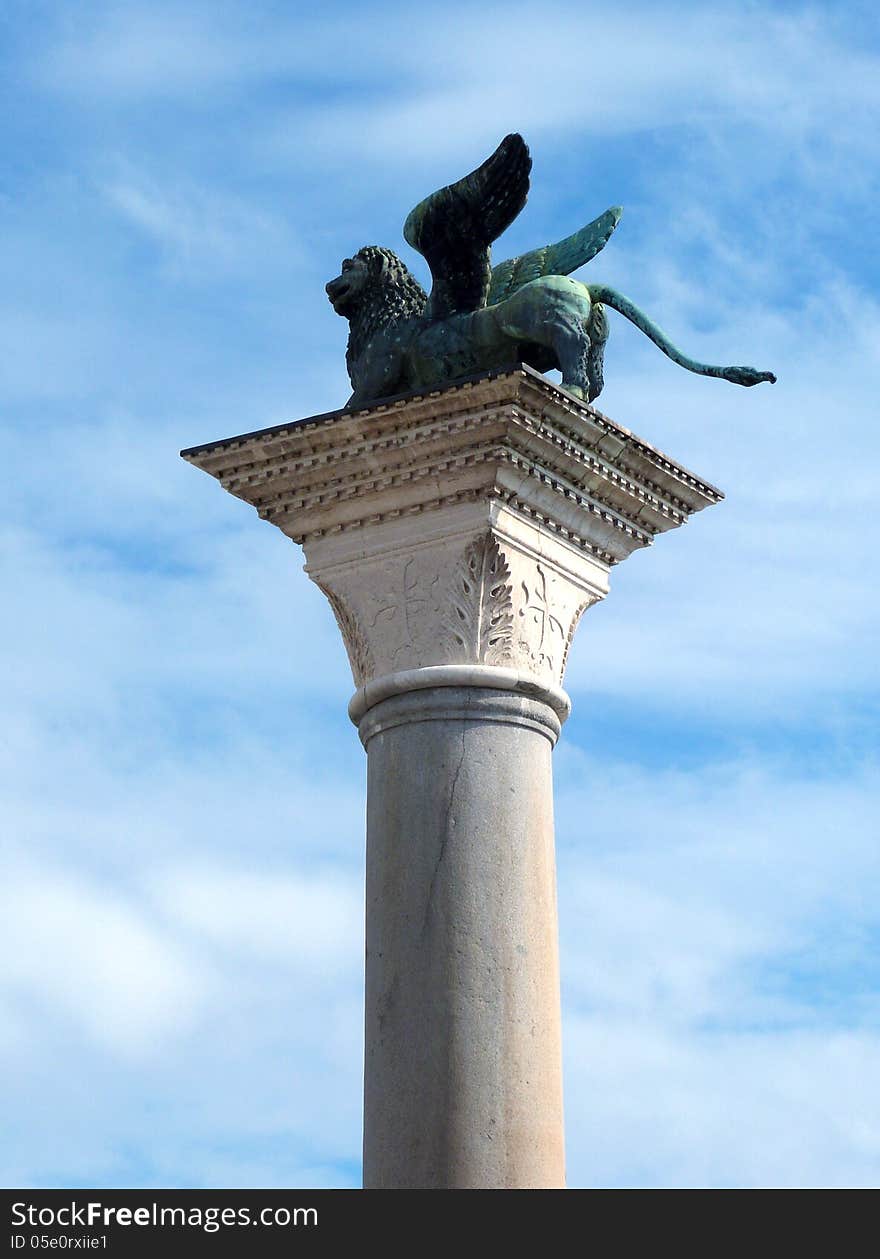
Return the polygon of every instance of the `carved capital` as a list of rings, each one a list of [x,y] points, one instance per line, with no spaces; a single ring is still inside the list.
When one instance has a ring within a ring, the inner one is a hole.
[[[505,529],[503,518],[468,534],[456,533],[333,564],[333,548],[325,545],[309,556],[308,570],[330,599],[347,648],[356,686],[386,674],[438,665],[478,664],[519,669],[545,682],[560,684],[568,649],[580,613],[606,592],[603,572],[559,563],[571,556],[539,554]]]
[[[477,665],[513,669],[543,685],[560,685],[573,635],[583,611],[607,593],[611,567],[662,532],[682,525],[691,513],[721,499],[720,492],[597,411],[529,370],[518,367],[438,391],[379,404],[359,412],[338,412],[184,452],[185,458],[219,478],[222,484],[305,548],[308,573],[328,597],[345,642],[356,686],[393,674],[440,665]]]

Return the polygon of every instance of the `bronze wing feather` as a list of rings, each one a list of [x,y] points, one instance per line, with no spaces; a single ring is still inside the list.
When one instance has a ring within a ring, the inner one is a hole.
[[[410,245],[424,256],[430,266],[433,285],[425,316],[437,321],[454,313],[474,310],[486,305],[492,272],[490,261],[490,245],[517,216],[525,203],[528,191],[531,160],[527,146],[521,136],[515,133],[505,137],[492,155],[475,170],[460,180],[439,190],[418,204],[408,215],[404,228],[404,237]]]
[[[487,304],[492,305],[510,296],[529,281],[548,275],[568,275],[590,261],[604,247],[617,225],[623,212],[621,207],[614,206],[587,225],[561,241],[500,263],[492,269]]]

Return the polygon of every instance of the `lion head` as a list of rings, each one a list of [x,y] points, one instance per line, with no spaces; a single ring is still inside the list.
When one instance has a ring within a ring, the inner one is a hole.
[[[328,297],[336,313],[348,319],[350,324],[349,359],[357,359],[376,332],[402,319],[418,318],[424,313],[428,295],[403,262],[391,250],[376,246],[366,246],[343,262],[340,275],[325,285]]]

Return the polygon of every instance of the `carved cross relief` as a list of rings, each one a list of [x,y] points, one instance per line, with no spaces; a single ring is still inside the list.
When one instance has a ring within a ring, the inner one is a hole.
[[[460,535],[367,559],[355,565],[343,565],[312,574],[329,599],[345,641],[356,685],[393,672],[432,665],[473,663],[518,668],[545,682],[561,683],[571,639],[582,612],[601,596],[572,574],[509,543],[490,529],[463,543]]]

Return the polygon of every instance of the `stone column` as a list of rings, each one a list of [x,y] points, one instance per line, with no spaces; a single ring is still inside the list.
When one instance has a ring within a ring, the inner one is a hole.
[[[518,367],[424,395],[411,395],[355,412],[336,412],[182,452],[305,548],[307,572],[328,597],[345,643],[357,689],[349,709],[368,754],[366,1020],[364,1183],[367,1188],[531,1188],[564,1186],[560,1019],[551,754],[570,705],[561,685],[571,639],[583,611],[607,593],[610,567],[722,495],[622,427],[525,367]]]
[[[458,685],[402,691],[367,710],[359,728],[368,753],[366,1034],[364,1150],[364,1185],[369,1188],[562,1187],[564,1180],[559,982],[550,753],[560,727],[558,712],[545,695],[535,697],[491,685],[493,669],[462,668]]]

